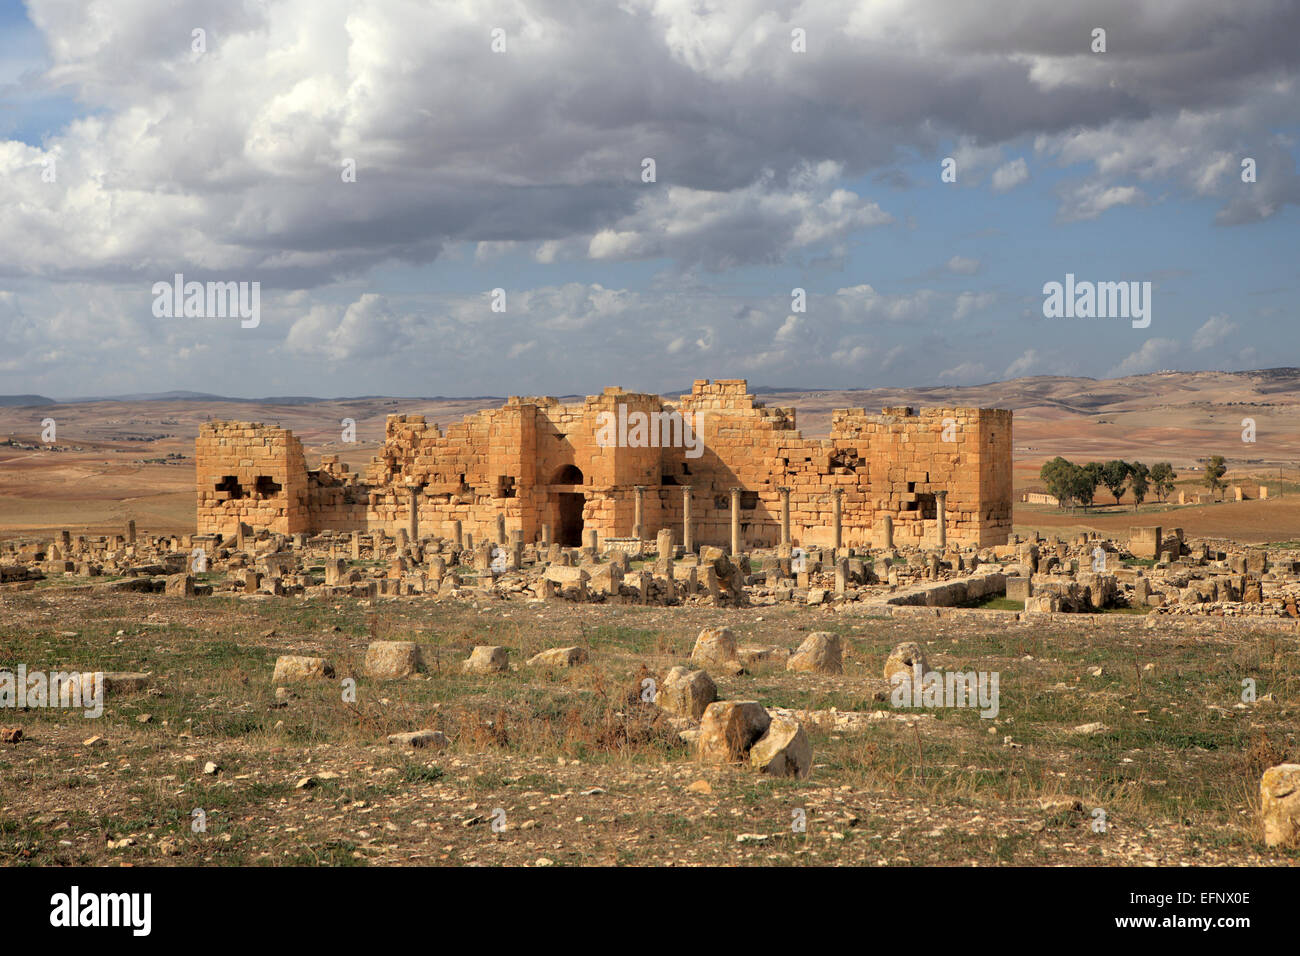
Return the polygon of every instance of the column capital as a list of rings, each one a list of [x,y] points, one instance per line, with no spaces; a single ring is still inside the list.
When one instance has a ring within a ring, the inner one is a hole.
[[[943,499],[946,499],[948,492],[945,488],[944,490],[937,490],[935,493],[936,497]]]
[[[639,484],[633,486],[635,491],[639,492],[643,492],[646,490],[647,486]]]
[[[776,490],[782,494],[786,495],[790,494],[792,490],[791,487],[785,486],[778,486]]]
[[[842,496],[844,492],[844,488],[838,486],[831,489],[831,493],[837,497]]]

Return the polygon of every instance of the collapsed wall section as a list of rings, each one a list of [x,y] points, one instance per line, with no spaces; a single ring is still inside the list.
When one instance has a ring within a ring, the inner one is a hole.
[[[419,415],[394,415],[387,418],[384,448],[367,469],[367,481],[370,486],[367,519],[370,527],[392,533],[410,526],[412,506],[417,510],[417,527],[427,534],[450,535],[453,521],[461,521],[461,530],[480,539],[496,536],[497,514],[505,514],[508,529],[518,529],[535,520],[533,500],[520,492],[536,483],[536,405],[513,397],[504,407],[477,412],[442,432]]]

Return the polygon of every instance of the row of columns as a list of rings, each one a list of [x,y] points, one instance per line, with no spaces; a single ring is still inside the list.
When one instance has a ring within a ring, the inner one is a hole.
[[[740,507],[741,487],[732,487],[730,491],[730,510],[731,554],[740,554]],[[780,544],[784,547],[791,547],[790,487],[780,487]],[[833,548],[837,550],[842,547],[842,508],[843,488],[834,488],[832,492],[832,524]],[[692,486],[683,486],[683,545],[688,553],[693,551],[692,512]],[[946,547],[946,490],[936,491],[936,511],[938,547]],[[633,537],[639,539],[643,537],[644,494],[646,487],[637,484],[634,488],[634,508]],[[410,509],[408,536],[411,541],[419,541],[418,500],[420,489],[413,486],[410,490]],[[886,539],[884,548],[893,548],[893,524],[891,515],[883,518]],[[504,513],[497,516],[497,538],[503,544],[506,538]],[[460,539],[460,521],[455,521],[455,538]]]

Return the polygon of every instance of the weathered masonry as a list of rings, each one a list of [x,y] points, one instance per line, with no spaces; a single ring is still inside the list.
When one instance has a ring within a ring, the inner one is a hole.
[[[285,533],[356,530],[407,531],[411,537],[474,535],[476,541],[519,530],[525,540],[579,546],[585,530],[605,538],[652,538],[663,528],[688,547],[709,544],[746,548],[780,545],[853,546],[987,546],[1006,543],[1011,527],[1011,411],[994,409],[895,407],[873,416],[864,409],[835,410],[829,439],[804,439],[796,428],[793,408],[766,408],[747,393],[745,380],[699,381],[677,402],[613,387],[578,404],[560,404],[555,398],[511,398],[499,408],[478,412],[443,430],[418,415],[388,416],[384,446],[362,477],[332,456],[324,457],[318,470],[308,470],[300,441],[283,429],[238,421],[204,424],[197,442],[198,532],[235,534],[239,523]],[[609,427],[612,422],[638,422],[638,411],[649,428]]]

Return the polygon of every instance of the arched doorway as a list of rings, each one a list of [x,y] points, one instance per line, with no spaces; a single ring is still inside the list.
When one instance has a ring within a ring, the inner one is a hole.
[[[556,526],[555,542],[564,547],[580,547],[582,543],[583,521],[583,511],[585,503],[585,496],[580,490],[555,490],[554,495]],[[570,463],[558,470],[551,483],[552,485],[565,486],[570,489],[581,488],[584,480],[581,470]]]

